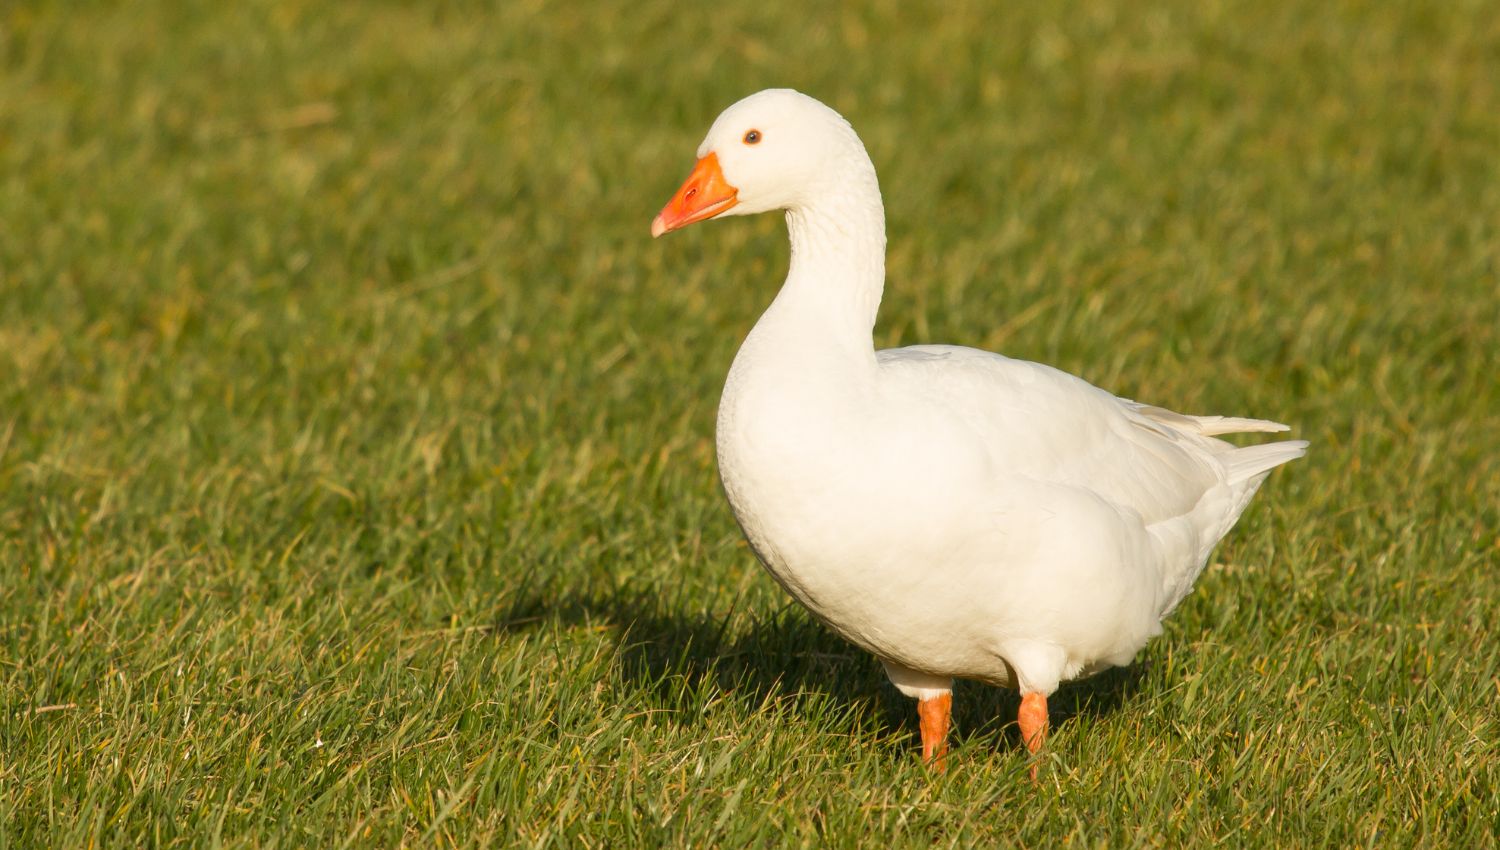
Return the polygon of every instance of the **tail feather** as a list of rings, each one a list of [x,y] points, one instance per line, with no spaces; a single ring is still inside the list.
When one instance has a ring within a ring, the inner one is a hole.
[[[1308,440],[1294,440],[1262,444],[1235,449],[1223,456],[1222,461],[1228,473],[1228,483],[1234,484],[1250,480],[1280,465],[1303,456],[1308,448]]]

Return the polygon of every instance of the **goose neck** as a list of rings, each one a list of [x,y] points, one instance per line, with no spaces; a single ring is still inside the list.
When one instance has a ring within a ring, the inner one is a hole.
[[[819,324],[822,333],[862,350],[866,356],[873,356],[873,326],[883,290],[885,239],[883,211],[878,190],[871,179],[869,186],[856,186],[856,191],[821,196],[817,202],[790,208],[786,215],[791,245],[790,270],[778,302],[804,319]]]

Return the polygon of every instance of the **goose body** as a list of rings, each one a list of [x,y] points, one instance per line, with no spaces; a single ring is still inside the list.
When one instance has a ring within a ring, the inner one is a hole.
[[[849,124],[820,102],[790,90],[768,90],[744,99],[721,114],[699,150],[699,165],[653,225],[654,235],[706,218],[785,209],[792,246],[791,268],[778,296],[746,338],[729,372],[718,413],[717,450],[724,490],[748,541],[771,575],[800,603],[841,636],[879,657],[896,687],[921,701],[925,755],[941,758],[953,678],[968,678],[1020,689],[1022,738],[1035,749],[1046,730],[1045,699],[1064,681],[1130,661],[1182,599],[1270,470],[1305,453],[1303,440],[1239,448],[1215,436],[1234,431],[1286,431],[1286,426],[1255,419],[1188,416],[1122,399],[1057,369],[970,348],[937,344],[876,351],[871,333],[884,282],[884,215],[873,165]]]

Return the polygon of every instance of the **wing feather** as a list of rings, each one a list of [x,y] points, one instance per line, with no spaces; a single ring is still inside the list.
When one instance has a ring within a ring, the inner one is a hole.
[[[1242,481],[1302,454],[1306,444],[1298,440],[1242,449],[1215,437],[1228,432],[1282,432],[1287,426],[1263,420],[1220,416],[1190,416],[1120,398],[1055,368],[959,346],[916,346],[878,352],[877,357],[887,376],[901,383],[904,392],[921,392],[978,431],[999,467],[1048,481],[1084,486],[1126,510],[1137,512],[1146,526],[1189,515],[1210,490]]]

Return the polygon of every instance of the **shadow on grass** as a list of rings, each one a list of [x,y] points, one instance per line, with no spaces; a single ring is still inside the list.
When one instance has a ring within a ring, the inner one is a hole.
[[[716,616],[677,611],[659,597],[621,592],[612,594],[542,593],[520,598],[496,629],[501,634],[523,631],[547,622],[609,626],[618,640],[618,673],[623,683],[650,694],[660,708],[676,712],[682,722],[695,723],[701,715],[694,708],[706,684],[758,706],[820,694],[847,711],[849,718],[870,717],[882,735],[917,735],[915,704],[891,687],[876,659],[841,639],[794,604],[789,604],[770,617],[737,624],[733,610]],[[1011,690],[980,683],[959,681],[954,691],[955,744],[1009,749],[1020,745],[1015,720],[1021,697]],[[1077,716],[1102,716],[1118,710],[1138,689],[1145,673],[1143,662],[1128,667],[1110,670],[1080,682],[1067,684],[1048,701],[1053,728]]]

